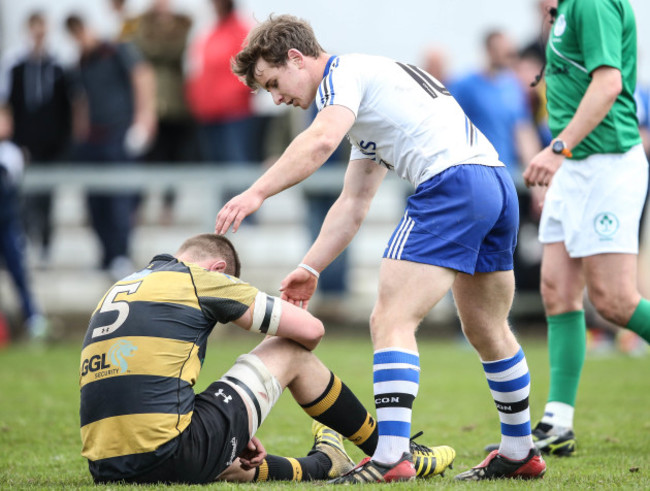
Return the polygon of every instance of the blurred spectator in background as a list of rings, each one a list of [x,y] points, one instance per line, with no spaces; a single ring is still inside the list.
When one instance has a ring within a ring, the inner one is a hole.
[[[640,132],[642,139],[643,145],[646,155],[650,155],[650,85],[646,84],[638,83],[635,92],[635,99],[637,106],[637,117],[639,121]]]
[[[193,21],[187,16],[170,10],[170,0],[154,0],[150,8],[141,15],[131,39],[152,67],[155,75],[156,87],[157,130],[155,139],[145,158],[148,162],[159,163],[194,162],[199,160],[199,156],[194,123],[187,106],[184,90],[184,78],[183,65],[188,36]],[[173,190],[166,190],[163,202],[163,223],[170,223],[174,197]]]
[[[233,56],[238,53],[244,40],[250,29],[250,25],[238,14],[234,0],[211,0],[217,16],[217,22],[207,34],[200,36],[191,44],[188,55],[188,73],[186,83],[186,92],[190,110],[198,122],[201,147],[204,160],[215,162],[247,162],[252,160],[254,147],[251,143],[254,131],[254,121],[252,113],[252,92],[231,72],[230,61]]]
[[[543,78],[538,78],[544,67],[544,61],[540,59],[532,49],[525,48],[520,51],[518,60],[515,71],[525,92],[533,123],[535,128],[541,145],[548,145],[552,139],[552,135],[548,126],[548,114],[546,108],[546,86]]]
[[[321,273],[317,287],[318,297],[313,303],[312,310],[315,316],[324,321],[335,322],[344,322],[350,319],[346,304],[349,291],[348,285],[350,265],[349,253],[346,248]],[[275,117],[265,135],[266,139],[265,147],[269,155],[265,161],[265,168],[273,165],[293,139],[310,125],[318,112],[315,102],[307,111],[290,106],[279,116]],[[320,189],[305,189],[305,199],[307,204],[306,217],[309,234],[312,241],[318,237],[321,226],[330,208],[339,196],[339,187],[330,188],[324,187]],[[350,142],[345,138],[323,165],[327,169],[338,168],[344,170],[350,157]]]
[[[444,48],[436,46],[430,46],[425,49],[422,59],[423,59],[422,68],[445,85],[448,81],[448,56],[446,51]]]
[[[35,12],[28,16],[27,26],[30,45],[27,53],[17,58],[5,75],[6,85],[3,98],[13,114],[13,141],[19,146],[28,151],[31,166],[47,165],[64,159],[69,148],[71,132],[71,113],[70,88],[63,69],[46,48],[47,26],[44,14],[40,12]],[[24,203],[23,222],[29,236],[33,238],[40,249],[40,264],[45,267],[48,262],[52,236],[52,213],[53,193],[50,189],[42,191],[32,191],[23,195]]]
[[[149,68],[131,43],[115,43],[100,40],[79,16],[71,15],[66,20],[66,28],[80,48],[81,55],[77,73],[79,88],[75,98],[75,131],[78,141],[74,156],[77,161],[113,166],[118,173],[123,166],[132,164],[135,158],[143,153],[152,140],[155,129],[155,83]],[[101,243],[102,251],[101,267],[109,271],[113,278],[118,279],[132,269],[129,257],[129,242],[137,196],[134,192],[93,191],[88,194],[88,204],[93,227]]]
[[[515,71],[518,60],[516,48],[508,36],[503,32],[495,30],[488,33],[484,39],[486,65],[484,69],[469,74],[451,82],[448,86],[450,92],[456,99],[472,122],[478,127],[495,147],[501,161],[505,163],[516,182],[521,182],[521,174],[523,170],[523,162],[528,162],[541,148],[539,139],[534,126],[530,107],[526,92]],[[539,266],[541,258],[541,249],[537,241],[537,225],[540,211],[539,207],[535,208],[537,200],[531,199],[531,195],[520,187],[518,192],[520,209],[520,228],[514,266],[516,282],[519,289],[537,291],[539,287]]]
[[[546,86],[543,76],[546,60],[545,49],[551,26],[551,10],[557,8],[557,0],[538,0],[536,7],[540,29],[536,36],[527,43],[520,51],[517,67],[517,73],[524,87],[528,89],[528,95],[534,121],[537,128],[542,146],[546,146],[550,143],[552,136],[548,127],[548,114],[546,110]]]
[[[119,29],[116,38],[117,42],[127,42],[131,40],[137,30],[140,18],[137,16],[130,16],[126,7],[126,0],[110,0],[111,6],[115,14],[117,15],[119,23]]]
[[[640,241],[639,264],[639,287],[640,291],[646,298],[650,297],[650,245],[648,242],[650,239],[650,233],[648,229],[650,218],[648,215],[650,206],[650,187],[646,197],[646,201],[640,224]],[[635,98],[637,106],[637,116],[639,123],[639,128],[644,150],[650,162],[650,84],[637,83],[635,94]]]
[[[317,288],[321,297],[314,307],[314,314],[324,320],[342,322],[349,319],[345,305],[348,292],[348,285],[350,265],[349,253],[347,249],[340,253],[321,274]],[[307,221],[311,242],[315,241],[320,233],[321,226],[329,210],[339,196],[340,192],[338,187],[317,189],[304,191],[307,202]],[[350,159],[350,142],[346,137],[339,145],[325,162],[322,167],[345,169]],[[306,129],[319,112],[315,103],[307,114],[309,119],[302,130]]]
[[[19,209],[19,186],[25,163],[25,157],[20,148],[10,141],[12,130],[12,122],[11,117],[7,109],[3,107],[0,110],[0,255],[15,284],[20,302],[25,326],[31,339],[42,339],[47,336],[48,327],[46,319],[39,311],[30,288],[25,253],[25,243]]]
[[[514,45],[505,33],[494,30],[485,35],[484,44],[487,64],[483,70],[472,73],[453,81],[448,85],[448,89],[461,106],[470,119],[490,141],[496,149],[500,159],[508,168],[517,182],[520,178],[523,168],[521,162],[528,162],[541,147],[532,123],[532,118],[524,90],[515,74],[514,70],[517,60],[517,52]]]

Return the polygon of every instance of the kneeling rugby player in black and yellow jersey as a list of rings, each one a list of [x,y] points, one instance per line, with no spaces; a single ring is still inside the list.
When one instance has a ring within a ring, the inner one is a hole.
[[[82,455],[88,459],[90,473],[96,482],[159,482],[208,483],[216,480],[243,481],[329,479],[349,471],[353,466],[342,443],[341,434],[370,456],[374,450],[378,437],[376,422],[348,387],[311,352],[324,334],[323,324],[305,310],[267,294],[238,279],[241,264],[232,243],[222,236],[206,233],[186,240],[175,255],[157,255],[147,267],[116,282],[100,301],[91,318],[83,345],[80,369]],[[317,423],[312,429],[315,443],[305,458],[288,458],[268,455],[255,434],[286,386],[296,400]],[[207,338],[217,323],[230,323],[268,336],[254,350],[239,357],[231,369],[199,395],[192,391],[205,357]],[[451,463],[429,462],[439,474]],[[414,460],[431,459],[431,455],[421,451]]]

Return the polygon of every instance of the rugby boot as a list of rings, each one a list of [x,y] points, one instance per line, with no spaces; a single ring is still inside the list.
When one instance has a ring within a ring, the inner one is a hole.
[[[498,453],[498,450],[494,450],[486,457],[482,463],[469,470],[455,476],[455,480],[472,481],[498,479],[510,478],[519,479],[529,479],[542,478],[546,470],[546,465],[541,455],[540,451],[536,448],[532,448],[526,458],[522,460],[512,460]]]
[[[360,484],[367,483],[409,481],[415,479],[416,475],[416,471],[413,465],[412,455],[406,451],[397,462],[390,464],[384,464],[374,461],[369,457],[364,458],[358,465],[348,472],[335,479],[328,481],[331,484]]]
[[[314,443],[312,448],[309,453],[320,452],[326,455],[330,460],[332,465],[328,473],[328,478],[334,478],[346,473],[352,469],[355,465],[346,452],[341,435],[328,427],[314,420],[312,424],[312,433],[314,437]]]
[[[455,450],[449,446],[441,446],[429,447],[413,441],[424,433],[420,432],[410,438],[410,451],[413,456],[413,463],[416,470],[416,477],[423,478],[439,475],[443,475],[447,468],[453,468],[453,462],[456,456]]]

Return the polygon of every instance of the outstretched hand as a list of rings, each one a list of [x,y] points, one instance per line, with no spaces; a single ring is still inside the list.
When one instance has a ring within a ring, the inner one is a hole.
[[[233,232],[236,232],[244,218],[258,210],[264,199],[249,189],[232,198],[222,207],[217,216],[215,227],[215,233],[223,235],[227,232],[232,224]]]
[[[311,273],[304,269],[299,267],[290,273],[281,283],[280,290],[282,293],[281,298],[303,309],[307,309],[308,304],[316,289],[318,279]]]
[[[240,464],[244,470],[249,470],[259,466],[263,461],[267,455],[267,453],[261,442],[257,437],[253,437],[248,443],[246,447],[239,456]]]

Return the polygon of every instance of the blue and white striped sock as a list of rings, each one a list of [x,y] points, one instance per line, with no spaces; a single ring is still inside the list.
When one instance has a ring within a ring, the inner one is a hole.
[[[411,428],[412,405],[418,391],[420,370],[418,353],[413,351],[393,348],[374,351],[373,382],[378,428],[378,443],[372,459],[382,463],[393,463],[400,459],[403,453],[409,451],[409,443]]]
[[[530,376],[523,350],[521,348],[513,357],[501,360],[486,362],[482,362],[491,392],[499,412],[502,436],[499,453],[510,459],[520,460],[526,457],[533,446],[531,431],[529,403],[530,383]]]

